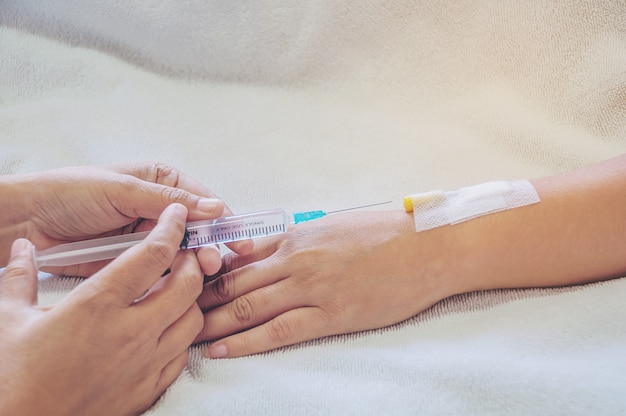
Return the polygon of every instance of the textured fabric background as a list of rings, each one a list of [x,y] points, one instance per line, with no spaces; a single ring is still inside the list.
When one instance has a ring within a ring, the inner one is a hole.
[[[626,152],[626,1],[427,1],[347,0],[230,2],[199,0],[51,0],[0,0],[0,174],[7,174],[67,166],[150,159],[168,162],[203,180],[238,213],[278,207],[290,210],[335,209],[393,199],[389,208],[400,209],[404,195],[436,189],[452,190],[484,181],[526,179],[567,170]],[[198,346],[193,348],[190,366],[148,415],[438,414],[626,414],[626,278],[573,288],[479,292],[445,300],[418,316],[393,328],[314,341],[257,356],[223,361],[202,360]],[[72,278],[52,277],[41,280],[40,301],[47,304],[59,299],[78,282]]]

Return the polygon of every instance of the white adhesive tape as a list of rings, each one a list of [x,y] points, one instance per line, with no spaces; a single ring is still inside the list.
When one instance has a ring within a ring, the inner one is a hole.
[[[449,192],[437,191],[410,195],[405,198],[405,209],[409,212],[414,212],[416,231],[423,231],[450,224],[455,224],[481,216],[501,211],[515,208],[540,202],[540,198],[531,183],[525,179],[511,182],[495,181],[462,188],[458,190]]]

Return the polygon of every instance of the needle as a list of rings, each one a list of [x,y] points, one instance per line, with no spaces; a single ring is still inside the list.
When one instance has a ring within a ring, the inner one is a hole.
[[[321,218],[328,214],[347,211],[359,209],[391,203],[393,201],[384,201],[386,202],[381,202],[354,207],[342,209],[326,212],[320,210],[304,212],[297,212],[293,214],[295,224]]]

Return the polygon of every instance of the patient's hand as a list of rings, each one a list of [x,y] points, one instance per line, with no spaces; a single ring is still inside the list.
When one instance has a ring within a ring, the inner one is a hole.
[[[455,292],[450,283],[441,275],[444,267],[441,232],[435,231],[418,236],[415,232],[412,215],[397,211],[336,214],[311,222],[297,225],[286,234],[258,241],[254,251],[247,255],[229,255],[224,258],[223,275],[207,284],[199,300],[200,307],[205,311],[205,326],[196,341],[220,339],[208,349],[209,357],[234,357],[261,352],[319,337],[377,328],[396,323],[412,316]]]
[[[457,224],[415,233],[412,215],[395,211],[334,214],[319,220],[298,225],[285,234],[261,242],[251,254],[225,257],[222,276],[207,285],[199,299],[200,306],[205,312],[205,326],[196,341],[219,339],[208,350],[210,357],[232,357],[255,353],[319,337],[380,327],[400,321],[423,310],[439,300],[454,294],[487,289],[573,285],[623,276],[626,272],[624,231],[626,227],[626,154],[594,165],[532,181],[541,199],[541,203],[495,213]]]
[[[10,415],[26,414],[59,415],[116,415],[137,414],[148,408],[177,377],[188,362],[188,347],[202,327],[202,312],[195,301],[202,291],[203,276],[193,251],[179,251],[178,247],[184,232],[187,209],[178,203],[166,208],[152,233],[141,243],[131,248],[71,292],[58,304],[48,307],[37,307],[37,277],[32,255],[32,245],[26,240],[16,240],[11,251],[10,261],[0,280],[0,413]],[[161,277],[168,268],[169,273]]]

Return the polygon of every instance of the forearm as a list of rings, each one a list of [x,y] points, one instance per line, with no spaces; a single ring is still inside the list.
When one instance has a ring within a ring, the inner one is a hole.
[[[415,217],[403,210],[339,213],[310,223],[298,224],[287,233],[265,241],[250,255],[225,257],[224,273],[204,286],[204,292],[197,301],[205,312],[205,327],[196,341],[221,339],[211,345],[207,355],[214,358],[233,357],[255,353],[322,336],[378,328],[397,323],[426,309],[441,300],[455,294],[487,289],[570,285],[609,278],[626,274],[626,156],[589,168],[532,182],[542,200],[537,203],[495,213],[459,223],[416,232]]]
[[[454,234],[454,251],[458,259],[451,271],[462,291],[499,288],[551,286],[571,285],[626,275],[626,155],[599,164],[568,173],[531,181],[541,199],[540,203],[478,218],[468,222],[449,227],[447,232]]]

